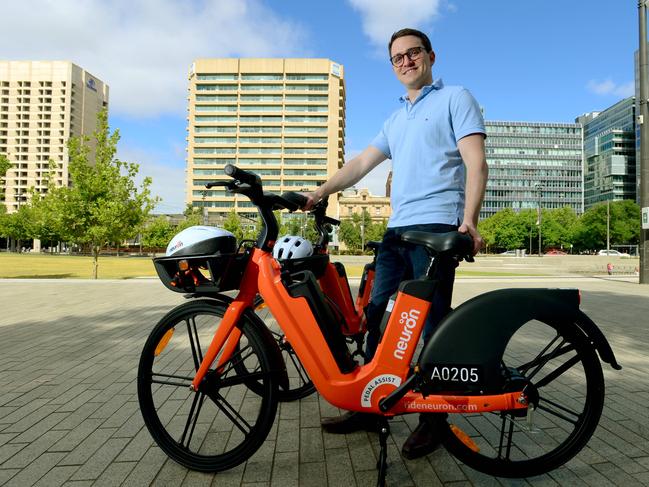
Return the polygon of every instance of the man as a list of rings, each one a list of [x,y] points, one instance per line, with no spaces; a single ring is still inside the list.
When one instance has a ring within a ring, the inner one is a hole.
[[[433,81],[432,72],[435,56],[429,39],[424,33],[413,29],[403,29],[393,34],[388,47],[394,73],[408,92],[400,99],[403,104],[384,124],[380,133],[362,153],[348,162],[317,190],[308,194],[307,209],[324,197],[353,185],[379,164],[388,158],[392,159],[391,217],[379,251],[371,300],[366,311],[368,326],[366,353],[368,362],[374,354],[380,338],[379,326],[389,299],[403,280],[421,277],[427,270],[429,258],[423,248],[399,246],[401,234],[410,230],[442,233],[457,230],[473,237],[475,255],[482,245],[482,239],[477,229],[478,218],[487,180],[487,168],[484,149],[485,127],[478,104],[468,91],[460,87],[445,87],[441,79]],[[443,416],[432,414],[422,414],[418,425],[403,446],[402,452],[407,459],[417,458],[433,451],[438,445],[436,426]],[[450,309],[455,267],[438,269],[436,277],[440,282],[424,331],[424,342],[430,337],[435,327]],[[376,430],[376,417],[370,414],[349,412],[338,418],[325,418],[322,423],[324,429],[333,433],[346,433],[362,429]]]

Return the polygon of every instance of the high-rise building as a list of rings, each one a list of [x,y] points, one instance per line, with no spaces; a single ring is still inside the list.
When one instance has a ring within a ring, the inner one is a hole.
[[[582,182],[582,132],[580,124],[529,122],[487,121],[486,155],[489,168],[489,178],[480,217],[486,218],[505,208],[512,208],[516,211],[523,209],[551,209],[569,206],[579,213],[583,213]]]
[[[636,199],[636,186],[635,109],[635,97],[628,97],[603,111],[590,113],[577,117],[576,122],[583,125],[584,149],[584,204],[585,210],[603,201],[612,200]]]
[[[49,177],[56,185],[68,185],[68,158],[67,141],[72,136],[90,135],[95,131],[98,112],[108,104],[108,85],[73,63],[65,61],[0,61],[0,153],[6,156],[12,164],[5,178],[5,195],[3,203],[9,213],[15,211],[28,199],[30,187],[41,193],[46,192]],[[55,174],[49,175],[50,159],[56,164]]]
[[[345,90],[342,66],[328,59],[199,59],[193,63],[189,77],[188,142],[186,188],[186,202],[193,207],[207,208],[212,220],[222,218],[233,209],[242,216],[256,218],[256,212],[246,198],[239,195],[229,195],[221,188],[206,190],[204,184],[209,181],[230,179],[222,173],[225,164],[234,164],[241,168],[253,171],[261,176],[265,189],[272,192],[311,190],[326,181],[344,162]],[[337,207],[336,195],[331,195],[328,210],[335,215]]]

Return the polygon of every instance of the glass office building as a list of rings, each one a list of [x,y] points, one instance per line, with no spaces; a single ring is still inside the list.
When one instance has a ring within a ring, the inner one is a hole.
[[[489,177],[480,218],[486,218],[505,208],[512,208],[516,211],[523,209],[536,209],[540,206],[544,209],[551,209],[569,206],[578,214],[583,213],[582,182],[582,130],[580,124],[562,123],[486,121],[487,138],[486,143],[486,155],[489,168]]]
[[[584,205],[586,210],[600,202],[611,200],[636,199],[636,185],[637,177],[636,173],[635,120],[635,97],[629,97],[602,111],[582,115],[575,120],[583,125],[584,141]]]

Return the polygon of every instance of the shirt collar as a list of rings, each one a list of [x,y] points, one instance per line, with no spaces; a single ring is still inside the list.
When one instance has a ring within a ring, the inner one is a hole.
[[[416,101],[420,100],[433,90],[441,90],[444,86],[442,79],[438,78],[438,79],[433,81],[432,85],[425,85],[422,89],[420,94]],[[412,104],[414,103],[409,100],[407,93],[399,97],[399,101],[403,103],[409,102]]]

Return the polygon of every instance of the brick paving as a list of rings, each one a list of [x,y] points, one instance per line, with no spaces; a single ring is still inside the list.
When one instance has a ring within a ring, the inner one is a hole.
[[[54,280],[0,280],[0,486],[85,486],[201,485],[355,486],[375,485],[378,435],[364,432],[341,436],[324,433],[319,426],[320,417],[339,413],[315,394],[296,403],[281,403],[273,430],[262,448],[245,464],[214,476],[190,471],[169,460],[153,442],[139,414],[135,383],[137,363],[145,338],[162,315],[185,299],[166,290],[157,280],[108,281]],[[415,415],[399,417],[390,424],[388,485],[410,486],[555,485],[649,485],[649,306],[649,287],[618,280],[583,278],[521,278],[513,279],[458,279],[454,300],[458,303],[487,290],[502,287],[578,287],[583,290],[582,309],[603,329],[624,369],[620,373],[604,365],[607,394],[603,416],[595,435],[585,449],[567,465],[541,477],[519,480],[498,479],[480,474],[457,462],[443,449],[415,461],[401,459],[400,446],[418,421]]]

